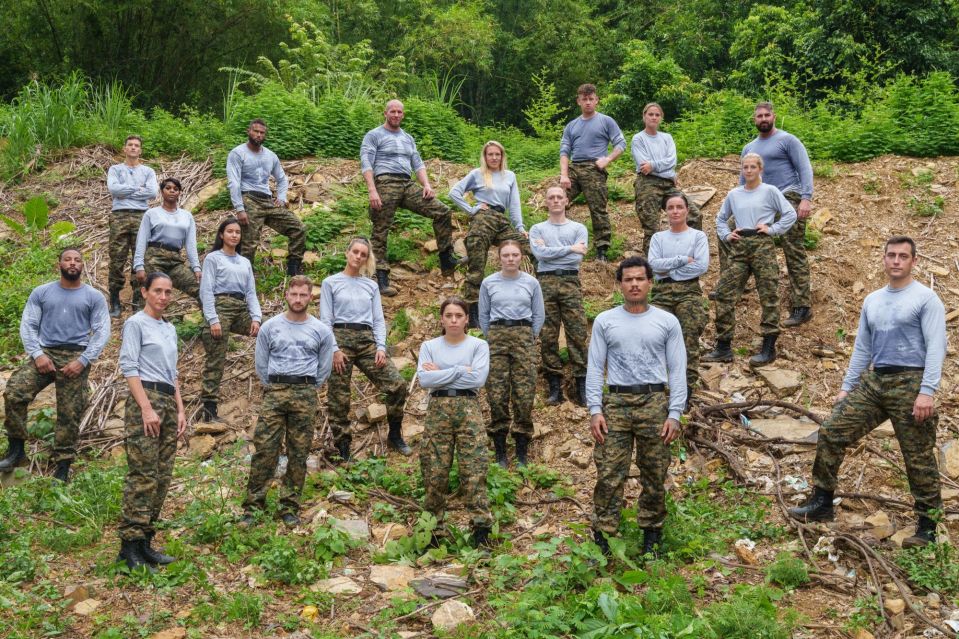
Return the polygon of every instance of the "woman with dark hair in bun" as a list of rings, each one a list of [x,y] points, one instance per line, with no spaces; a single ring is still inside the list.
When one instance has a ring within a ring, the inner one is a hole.
[[[157,272],[166,273],[175,288],[199,300],[199,284],[201,277],[201,267],[198,254],[195,222],[191,213],[179,207],[179,198],[183,188],[177,178],[166,178],[160,182],[161,206],[150,208],[144,213],[137,236],[133,267],[137,280],[143,285],[148,273]],[[181,252],[186,249],[186,260]]]

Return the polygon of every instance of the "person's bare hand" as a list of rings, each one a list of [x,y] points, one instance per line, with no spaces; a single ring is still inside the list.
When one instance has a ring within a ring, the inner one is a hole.
[[[186,416],[184,412],[180,411],[177,418],[177,438],[182,439],[186,431],[188,422]]]
[[[652,171],[652,164],[648,161],[644,161],[640,166],[640,172],[645,175],[649,175]]]
[[[143,411],[142,413],[144,429],[144,434],[149,437],[158,437],[160,433],[160,416],[151,408]]]
[[[382,201],[377,191],[374,189],[370,191],[369,196],[370,208],[377,211],[382,208]]]
[[[53,373],[56,371],[56,367],[50,357],[45,354],[42,354],[34,360],[34,364],[39,373],[46,374]]]
[[[660,435],[665,445],[668,445],[678,437],[681,431],[681,425],[679,421],[669,417],[664,423]]]
[[[252,337],[256,337],[259,332],[261,324],[259,321],[251,321],[251,323],[249,335]]]
[[[797,210],[797,215],[798,219],[802,220],[808,218],[812,211],[811,201],[807,199],[803,199],[800,203]]]
[[[609,164],[610,160],[609,155],[604,157],[598,158],[595,163],[598,169],[604,170]]]
[[[921,393],[918,394],[914,404],[913,412],[913,416],[916,422],[920,423],[931,417],[935,411],[935,404],[934,399],[932,396]]]
[[[582,242],[578,242],[570,247],[571,252],[576,253],[581,255],[585,255],[588,250],[586,244]]]
[[[59,371],[66,377],[70,379],[78,377],[83,371],[85,367],[81,361],[78,359],[70,362]]]
[[[770,233],[770,227],[766,224],[761,223],[756,226],[756,231],[759,233],[769,235]]]
[[[333,355],[333,368],[336,373],[341,374],[345,372],[347,363],[347,359],[342,351],[335,351]]]
[[[195,274],[195,278],[197,283],[199,283],[201,281],[202,273],[201,271],[197,271],[193,274]]]
[[[565,190],[569,190],[571,187],[571,181],[568,175],[561,175],[560,177],[559,186]]]
[[[833,404],[837,404],[844,400],[849,394],[847,391],[841,390],[836,396]]]
[[[386,352],[383,350],[377,350],[375,356],[374,364],[376,368],[381,368],[385,366],[387,362]]]
[[[428,184],[423,187],[423,198],[427,200],[433,199],[435,196],[435,192],[431,185]]]
[[[605,436],[608,432],[608,427],[604,415],[601,413],[597,413],[591,417],[590,422],[592,436],[596,442],[602,444],[605,440]]]
[[[425,371],[439,371],[440,369],[435,363],[429,362],[421,364],[421,368]]]
[[[238,223],[242,226],[248,225],[249,220],[248,213],[244,210],[240,210],[236,212],[236,216]]]
[[[137,271],[135,275],[137,280],[141,285],[145,283],[146,279],[146,274],[145,270],[142,269]]]
[[[729,234],[726,239],[727,242],[736,242],[742,238],[739,234],[739,229],[736,229]]]
[[[287,208],[288,204],[286,201],[282,200],[278,199],[274,199],[274,204],[276,207],[283,208]]]
[[[219,339],[223,336],[222,328],[220,323],[215,323],[210,326],[210,330],[211,336],[215,339]]]

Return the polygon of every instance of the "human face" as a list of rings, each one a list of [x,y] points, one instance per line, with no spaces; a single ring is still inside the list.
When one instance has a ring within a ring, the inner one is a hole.
[[[548,212],[552,214],[557,214],[561,212],[565,212],[568,200],[565,192],[563,189],[556,187],[551,187],[546,194],[546,203]]]
[[[141,288],[141,293],[145,300],[146,304],[153,312],[152,314],[159,317],[172,300],[173,290],[172,283],[170,279],[163,277],[159,277],[154,279],[149,288]]]
[[[465,332],[467,321],[467,316],[463,309],[457,304],[448,304],[443,311],[441,318],[441,324],[448,336],[462,336]]]
[[[767,108],[758,108],[754,113],[754,123],[757,129],[761,133],[767,133],[771,131],[775,124],[775,113]]]
[[[642,267],[629,267],[624,270],[620,284],[622,293],[627,304],[630,305],[642,304],[646,302],[652,283],[647,277],[646,269]]]
[[[161,193],[164,204],[170,206],[176,206],[181,192],[179,186],[178,188],[174,182],[166,182],[163,187]]]
[[[59,261],[59,267],[61,276],[67,280],[73,282],[79,279],[83,269],[82,257],[78,251],[69,250],[65,252],[61,257]]]
[[[231,223],[224,228],[221,235],[224,246],[234,249],[238,246],[241,240],[241,226],[237,223]]]
[[[685,225],[688,213],[688,208],[682,198],[678,197],[672,197],[667,200],[665,208],[667,213],[670,226],[672,227]]]
[[[267,133],[267,129],[264,125],[256,123],[257,124],[251,124],[248,129],[248,141],[250,145],[256,148],[260,147],[264,143]]]
[[[502,272],[509,275],[515,275],[518,271],[522,258],[522,254],[519,248],[513,245],[506,245],[501,248],[499,252]]]
[[[917,261],[917,257],[912,255],[911,250],[911,246],[907,243],[900,243],[898,244],[891,244],[886,247],[883,258],[883,262],[884,270],[892,283],[908,280],[911,276],[911,272]]]
[[[762,171],[759,165],[759,162],[753,158],[749,158],[742,161],[742,175],[747,184],[754,184],[761,179]]]
[[[582,115],[589,117],[595,113],[599,100],[598,95],[594,93],[587,95],[577,95],[577,104],[580,106]]]
[[[348,265],[352,268],[358,270],[362,268],[366,264],[369,254],[369,248],[361,242],[354,242],[347,252],[346,256]]]
[[[285,294],[285,298],[287,302],[290,311],[296,314],[300,314],[305,312],[309,304],[311,298],[312,292],[308,285],[289,287]]]
[[[384,114],[386,122],[388,128],[394,130],[399,129],[405,116],[404,105],[395,99],[387,104]]]
[[[141,155],[142,149],[141,141],[134,138],[126,141],[123,148],[124,155],[126,159],[131,161],[139,159]]]
[[[658,131],[663,115],[662,111],[656,107],[650,107],[643,116],[644,125],[647,130],[653,130]]]
[[[484,155],[487,167],[492,171],[498,171],[501,169],[503,153],[498,146],[491,144],[486,147],[484,151]]]

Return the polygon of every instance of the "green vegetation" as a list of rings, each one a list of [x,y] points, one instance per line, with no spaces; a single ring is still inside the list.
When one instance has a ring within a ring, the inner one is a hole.
[[[910,581],[926,589],[937,591],[947,596],[959,596],[959,554],[950,543],[936,543],[924,547],[902,550],[896,557],[896,562],[906,573]]]

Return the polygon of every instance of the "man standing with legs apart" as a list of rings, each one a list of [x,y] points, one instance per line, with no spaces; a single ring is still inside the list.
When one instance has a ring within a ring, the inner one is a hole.
[[[79,250],[70,248],[62,251],[59,258],[60,279],[40,286],[32,291],[23,312],[20,330],[20,335],[29,360],[9,378],[4,395],[5,405],[5,426],[8,437],[7,455],[0,461],[0,472],[9,472],[26,459],[24,447],[27,436],[27,408],[38,393],[52,383],[56,385],[57,423],[54,438],[53,460],[57,465],[54,477],[63,482],[68,481],[69,468],[75,456],[80,421],[87,407],[88,397],[88,377],[90,364],[97,359],[110,336],[110,321],[106,302],[102,294],[92,287],[79,281],[84,267]]]
[[[845,451],[887,419],[891,420],[901,449],[918,520],[916,533],[903,541],[903,548],[920,546],[936,541],[936,515],[943,510],[939,474],[934,452],[938,422],[934,396],[939,387],[946,346],[945,308],[942,302],[934,292],[913,279],[912,270],[917,261],[916,245],[910,237],[896,236],[886,241],[882,263],[889,282],[887,286],[870,294],[864,301],[852,356],[832,413],[820,431],[813,471],[814,493],[804,505],[788,510],[791,516],[802,521],[828,521],[833,519],[833,497]]]
[[[648,294],[653,282],[653,269],[643,257],[633,256],[620,263],[615,275],[625,300],[623,305],[601,313],[594,322],[590,344],[587,380],[587,400],[591,416],[591,432],[597,443],[594,452],[597,475],[593,498],[594,507],[592,522],[595,541],[605,554],[609,554],[608,537],[615,535],[620,523],[624,488],[635,443],[635,462],[641,473],[642,492],[637,508],[639,525],[644,531],[643,554],[653,552],[660,541],[666,510],[664,483],[670,462],[669,444],[681,433],[680,419],[686,400],[686,356],[681,328],[675,316],[648,304]],[[604,381],[609,389],[604,398]],[[664,394],[668,383],[669,395]]]
[[[330,375],[335,342],[332,329],[307,312],[314,284],[306,276],[295,276],[289,280],[286,292],[287,311],[268,320],[261,327],[256,341],[255,368],[264,388],[261,409],[254,435],[255,452],[252,459],[242,522],[248,526],[254,519],[254,511],[265,511],[267,487],[274,474],[281,449],[285,445],[289,461],[280,498],[281,518],[290,527],[299,525],[299,501],[306,475],[306,462],[312,443],[318,406],[316,390]]]
[[[236,217],[242,228],[242,255],[253,264],[262,229],[265,225],[288,238],[287,275],[294,276],[303,273],[302,262],[305,249],[305,228],[301,220],[287,208],[288,180],[276,154],[263,145],[267,134],[267,127],[263,120],[255,119],[250,122],[247,132],[249,141],[234,148],[228,155],[226,168],[229,190]],[[276,182],[277,191],[275,199],[269,187],[269,179],[272,174]]]
[[[149,202],[158,196],[159,188],[154,170],[140,163],[142,141],[138,135],[127,136],[123,150],[126,162],[109,167],[107,180],[110,193],[113,199],[109,225],[110,240],[109,249],[109,271],[110,317],[121,317],[120,291],[126,283],[126,261],[133,256],[137,235],[143,214],[149,207]],[[134,278],[131,270],[132,305],[135,309],[142,305],[139,282]]]
[[[435,197],[435,192],[429,181],[425,165],[418,152],[414,139],[400,127],[405,115],[403,102],[392,100],[387,103],[384,113],[384,124],[368,132],[364,137],[360,151],[361,168],[369,193],[369,213],[372,224],[372,244],[377,264],[376,276],[381,295],[389,297],[396,296],[397,290],[389,284],[389,267],[387,257],[388,236],[397,208],[401,207],[431,219],[439,251],[440,266],[444,275],[451,276],[460,258],[453,253],[452,232],[452,216],[449,208]],[[420,187],[410,177],[414,172]]]
[[[582,84],[577,91],[577,103],[581,109],[581,116],[571,121],[564,129],[560,146],[560,186],[565,189],[570,203],[580,193],[584,193],[590,212],[597,260],[604,262],[611,240],[612,231],[607,212],[607,166],[618,158],[626,148],[625,139],[617,123],[610,117],[596,111],[599,99],[593,84]],[[607,154],[610,144],[614,150]]]
[[[811,202],[813,195],[813,171],[806,149],[798,138],[775,127],[775,114],[771,102],[760,102],[755,107],[754,122],[759,132],[757,138],[745,145],[742,152],[743,157],[749,153],[756,153],[762,157],[764,166],[763,181],[778,188],[797,212],[797,221],[784,236],[781,243],[789,276],[792,300],[792,312],[782,325],[786,327],[795,327],[812,319],[810,284],[810,273],[804,241],[805,237],[806,221],[812,210]],[[740,184],[746,183],[741,176]]]
[[[588,236],[586,226],[566,218],[567,197],[564,188],[553,186],[545,191],[549,219],[533,226],[530,231],[530,248],[537,261],[537,274],[541,285],[546,317],[541,334],[541,350],[543,366],[549,386],[548,405],[556,405],[562,402],[563,363],[559,351],[559,336],[560,324],[564,327],[568,353],[577,391],[577,402],[585,407],[586,355],[587,323],[579,274],[580,264],[587,250]]]

